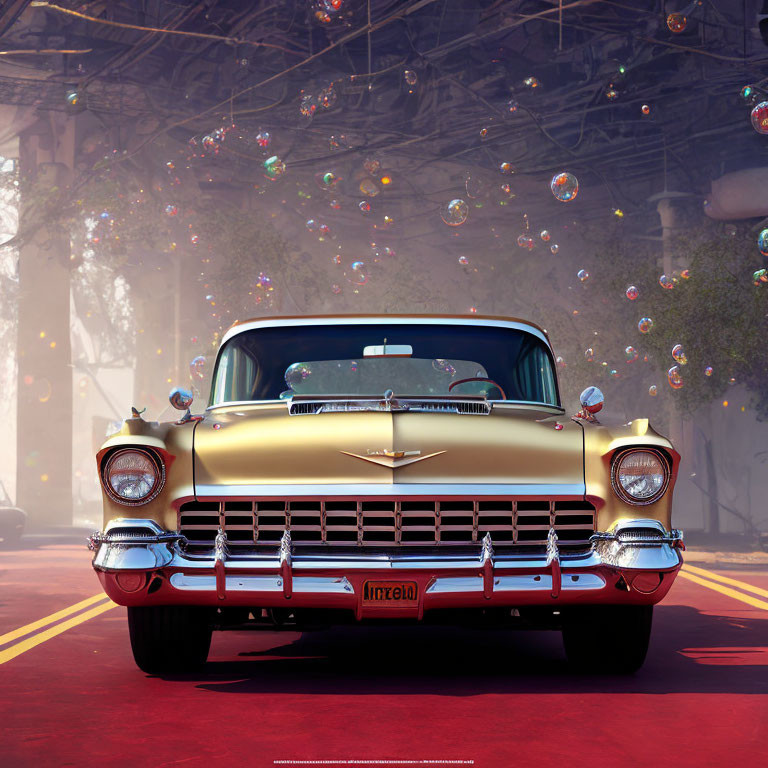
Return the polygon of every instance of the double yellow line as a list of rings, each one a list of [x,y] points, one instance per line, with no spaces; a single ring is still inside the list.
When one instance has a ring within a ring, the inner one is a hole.
[[[0,650],[0,665],[12,660],[21,654],[66,631],[117,606],[117,605],[102,593],[81,601],[50,615],[0,636],[0,646],[9,646]],[[8,644],[20,638],[26,638],[11,645]]]
[[[764,610],[768,610],[768,601],[759,599],[751,595],[755,594],[768,599],[768,590],[760,588],[748,583],[735,579],[686,563],[678,574],[683,577],[695,583],[740,601],[754,607]]]

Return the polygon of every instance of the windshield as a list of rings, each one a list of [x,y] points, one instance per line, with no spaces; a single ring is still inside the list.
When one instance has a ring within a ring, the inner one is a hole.
[[[290,398],[295,395],[326,396],[380,396],[390,389],[395,397],[480,395],[490,400],[507,400],[559,405],[551,355],[546,345],[534,335],[522,330],[490,326],[421,324],[372,324],[354,325],[283,326],[249,330],[235,336],[224,345],[217,361],[210,404]]]

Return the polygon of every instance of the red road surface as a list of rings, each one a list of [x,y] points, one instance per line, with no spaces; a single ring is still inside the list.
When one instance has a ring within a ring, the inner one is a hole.
[[[566,666],[558,633],[426,628],[342,628],[305,634],[272,631],[215,633],[209,664],[203,674],[189,677],[159,678],[146,676],[135,667],[129,651],[125,609],[117,607],[67,630],[0,665],[0,766],[178,766],[274,766],[281,761],[391,760],[471,760],[481,768],[580,766],[619,768],[674,766],[763,766],[768,757],[768,611],[679,577],[666,601],[656,609],[651,649],[645,667],[631,678],[573,675]],[[61,546],[0,552],[0,635],[96,594],[100,590],[84,547]],[[768,590],[768,572],[722,571],[725,575]],[[768,597],[751,595],[768,606]]]

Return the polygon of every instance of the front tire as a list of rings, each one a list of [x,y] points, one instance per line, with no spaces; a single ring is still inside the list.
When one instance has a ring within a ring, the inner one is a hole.
[[[652,623],[653,605],[643,606],[594,606],[574,607],[567,614],[563,612],[562,634],[566,655],[570,664],[581,671],[606,674],[632,674],[643,665],[648,649]]]
[[[131,645],[135,662],[140,669],[149,674],[177,674],[199,669],[207,660],[212,634],[212,613],[209,609],[192,606],[144,606],[140,607],[128,607],[128,620]]]

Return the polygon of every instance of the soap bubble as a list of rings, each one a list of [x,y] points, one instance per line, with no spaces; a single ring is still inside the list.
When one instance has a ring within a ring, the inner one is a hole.
[[[332,292],[337,295],[341,293],[342,289],[338,284],[334,284],[330,287],[332,288]]]
[[[330,171],[317,173],[315,176],[315,181],[321,189],[329,189],[336,185],[340,180],[341,177],[337,176],[334,172]]]
[[[646,334],[649,333],[653,326],[653,320],[649,317],[642,317],[638,323],[638,330],[642,333]]]
[[[257,277],[255,285],[256,288],[264,290],[270,292],[274,290],[271,278],[267,276],[264,272],[260,272]]]
[[[309,219],[306,223],[306,227],[308,231],[312,232],[316,231],[318,226],[317,222],[313,219]]]
[[[639,297],[639,291],[636,286],[630,285],[626,290],[626,294],[627,299],[633,301]]]
[[[486,185],[482,177],[475,175],[468,175],[465,180],[465,187],[467,195],[470,199],[476,199],[484,195],[486,190]]]
[[[364,273],[365,265],[363,261],[356,261],[352,263],[350,273],[345,273],[347,280],[355,285],[361,286],[366,284],[368,280],[368,276]]]
[[[514,114],[517,110],[519,106],[518,102],[513,98],[507,104],[507,110],[509,114]]]
[[[340,265],[342,260],[342,258],[340,254],[335,254],[332,258],[332,262],[336,265]]]
[[[205,376],[206,357],[202,356],[196,356],[189,364],[190,377],[194,379],[198,379],[202,380]]]
[[[533,76],[529,76],[523,81],[525,86],[531,89],[536,89],[534,88],[540,87],[541,83],[537,78]]]
[[[205,296],[205,300],[210,302],[213,301],[214,301],[215,297],[214,295],[210,294],[209,294]]]
[[[299,110],[302,117],[309,119],[313,117],[317,109],[317,103],[315,97],[310,94],[305,94],[300,101]]]
[[[676,344],[673,348],[671,353],[674,360],[681,365],[686,365],[688,361],[687,357],[681,344]]]
[[[670,385],[673,389],[680,389],[683,385],[683,380],[680,367],[681,366],[675,365],[668,370],[667,375],[668,381]]]
[[[768,101],[763,101],[756,105],[751,112],[751,122],[754,129],[761,134],[768,134]]]
[[[177,215],[178,211],[177,205],[169,204],[165,206],[165,213],[169,216],[173,216]]]
[[[100,213],[100,218],[104,220],[109,219],[111,215],[108,211],[105,210]]]
[[[668,29],[672,32],[676,34],[682,33],[687,28],[687,17],[682,13],[670,13],[667,17],[666,22]]]
[[[363,161],[363,166],[366,172],[372,175],[377,174],[381,169],[381,162],[378,158],[374,157],[368,157]]]
[[[288,387],[293,388],[308,378],[312,372],[310,366],[306,363],[297,362],[290,365],[285,372],[285,381]]]
[[[265,131],[259,131],[256,136],[256,141],[258,146],[265,149],[269,147],[272,138],[269,132]]]
[[[441,217],[444,222],[450,226],[458,226],[464,223],[467,219],[469,209],[467,203],[461,199],[453,199],[446,205],[441,213]]]
[[[404,80],[408,86],[413,86],[417,83],[418,77],[416,72],[412,70],[404,70]]]
[[[481,139],[485,139],[487,137],[488,133],[488,128],[484,127],[480,130],[479,134]]]
[[[578,271],[577,275],[578,279],[582,282],[584,282],[589,279],[589,274],[587,270],[583,269],[582,269]]]
[[[585,351],[585,358],[587,362],[594,362],[594,352],[593,348],[587,348]]]
[[[768,257],[768,229],[764,229],[759,233],[758,240],[758,247],[761,254]]]
[[[657,386],[655,385],[651,385],[648,390],[648,394],[653,397],[657,396],[658,392]]]
[[[200,239],[198,234],[192,234],[190,238],[190,242],[194,245],[198,244]]]
[[[617,90],[610,85],[605,92],[606,99],[610,101],[615,101],[618,97],[619,94]]]
[[[373,180],[369,179],[363,179],[359,185],[359,189],[361,193],[369,197],[374,197],[379,194],[379,189]]]
[[[517,239],[517,243],[519,247],[524,248],[532,249],[534,244],[533,239],[530,235],[523,233]]]
[[[683,269],[680,274],[681,278],[686,280],[690,278],[690,270],[688,269]]]
[[[329,109],[337,102],[338,94],[333,84],[332,84],[326,88],[321,90],[318,95],[318,100],[320,104],[324,109]]]
[[[673,278],[663,273],[659,278],[659,285],[663,288],[669,290],[674,289],[674,283]]]
[[[285,164],[276,154],[264,161],[265,176],[269,179],[274,180],[282,176],[287,168]]]
[[[509,175],[514,173],[514,169],[511,163],[505,161],[500,164],[499,169],[501,173]]]
[[[753,285],[758,286],[761,282],[764,283],[768,282],[768,270],[764,268],[754,272],[752,277]]]
[[[714,371],[712,366],[706,366],[704,369],[704,375],[708,377],[712,376]]]
[[[463,266],[465,266],[469,264],[469,259],[465,256],[460,256],[458,259],[459,264]]]
[[[558,244],[554,244],[550,246],[550,250],[553,255],[557,254],[559,250],[559,246]]]
[[[745,85],[741,90],[741,97],[746,101],[750,101],[754,94],[754,90],[753,86],[749,85]]]
[[[363,214],[366,214],[370,212],[372,208],[370,203],[369,202],[364,200],[360,202],[358,207]]]
[[[456,373],[456,368],[448,361],[444,359],[436,359],[432,361],[432,367],[439,372],[447,374],[453,377]]]
[[[646,116],[650,114],[650,106],[644,103],[641,107],[641,113]]]
[[[333,199],[329,201],[329,205],[332,209],[337,210],[341,209],[341,205],[338,200],[334,199]]]
[[[578,181],[575,176],[567,172],[562,172],[555,175],[551,180],[550,187],[553,194],[560,202],[568,202],[576,198],[579,188]]]
[[[550,233],[546,230],[542,230],[540,234],[540,237],[542,241],[547,242],[551,239],[551,237]]]
[[[625,358],[627,363],[631,363],[638,359],[639,354],[636,348],[630,345],[625,348]]]

